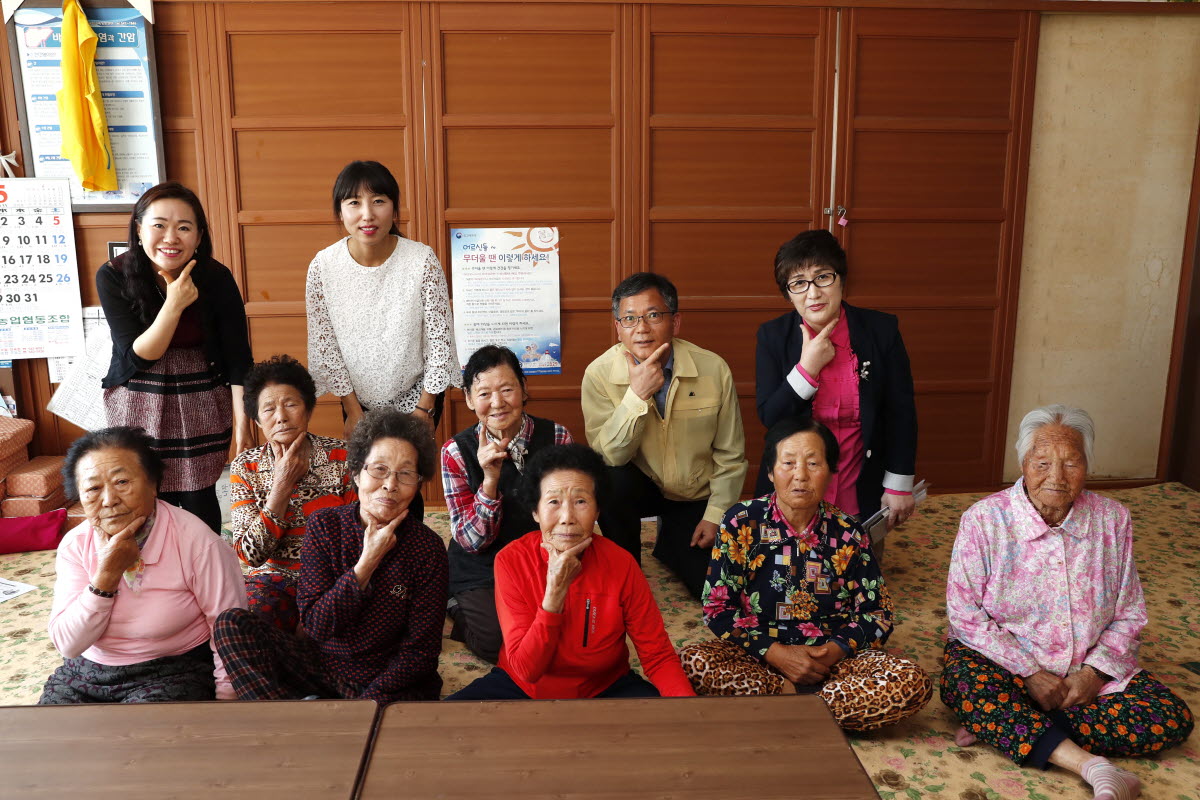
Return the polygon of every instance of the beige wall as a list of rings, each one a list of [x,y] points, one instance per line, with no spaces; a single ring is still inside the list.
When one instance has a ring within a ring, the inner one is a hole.
[[[1012,447],[1021,416],[1036,406],[1056,402],[1078,405],[1092,413],[1098,427],[1093,477],[1134,478],[1155,476],[1200,107],[1200,18],[1088,15],[1044,15],[1041,26],[1026,220],[1005,476],[1012,481],[1020,472]]]

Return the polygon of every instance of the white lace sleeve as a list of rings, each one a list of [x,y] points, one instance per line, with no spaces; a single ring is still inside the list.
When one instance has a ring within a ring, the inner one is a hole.
[[[431,394],[438,394],[450,386],[461,387],[462,376],[454,342],[452,317],[449,305],[448,290],[443,271],[433,251],[429,248],[424,265],[422,283],[422,291],[424,310],[424,346],[425,356],[423,386],[425,391]]]
[[[329,391],[339,397],[350,394],[354,389],[340,351],[330,317],[323,289],[319,253],[310,264],[306,281],[307,334],[308,340],[308,368],[316,384],[318,397]]]

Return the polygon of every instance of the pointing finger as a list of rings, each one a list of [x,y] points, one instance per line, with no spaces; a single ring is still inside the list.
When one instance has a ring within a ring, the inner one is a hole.
[[[668,341],[654,351],[643,363],[648,364],[656,364],[664,355],[671,345]]]
[[[563,556],[574,556],[579,554],[591,544],[593,538],[589,537],[585,539],[563,552]]]
[[[828,338],[829,336],[837,325],[840,319],[840,315],[835,317],[818,333],[818,338]]]
[[[183,269],[180,275],[180,279],[185,279],[189,277],[193,269],[196,265],[196,260],[192,258],[188,263]]]

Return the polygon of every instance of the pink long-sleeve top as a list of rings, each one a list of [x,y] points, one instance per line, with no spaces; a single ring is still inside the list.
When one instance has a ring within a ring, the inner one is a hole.
[[[208,640],[212,648],[212,629],[217,616],[227,608],[247,608],[244,580],[234,551],[201,520],[189,513],[158,499],[154,526],[140,553],[145,567],[132,586],[123,576],[115,598],[100,597],[87,589],[98,561],[100,543],[89,521],[68,532],[59,546],[56,559],[56,580],[49,626],[50,639],[66,659],[81,655],[103,665],[122,666],[187,652]],[[222,661],[213,646],[214,672],[217,699],[235,698]]]
[[[1013,673],[1025,677],[1042,669],[1063,677],[1087,664],[1114,678],[1101,689],[1101,694],[1122,691],[1137,672],[1140,634],[1147,621],[1145,601],[1134,561],[1131,522],[1128,510],[1118,502],[1084,490],[1075,501],[1066,519],[1056,527],[1046,525],[1028,498],[1022,480],[1011,488],[979,501],[963,514],[952,555],[947,586],[948,634]]]
[[[818,377],[812,376],[797,364],[796,373],[816,390],[812,400],[813,417],[829,428],[838,442],[840,454],[838,472],[831,474],[823,500],[854,516],[859,514],[857,486],[864,460],[859,384],[859,360],[850,346],[849,324],[842,313],[829,338],[835,349],[834,357],[820,372]],[[818,332],[802,321],[814,337]]]

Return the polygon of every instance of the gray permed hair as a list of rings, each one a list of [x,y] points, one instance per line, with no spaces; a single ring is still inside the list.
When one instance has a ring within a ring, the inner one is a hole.
[[[1078,432],[1082,438],[1085,457],[1089,467],[1093,462],[1093,448],[1095,429],[1093,420],[1085,410],[1061,404],[1053,404],[1029,411],[1020,423],[1016,445],[1019,462],[1023,465],[1033,443],[1037,430],[1047,425],[1062,425]]]

